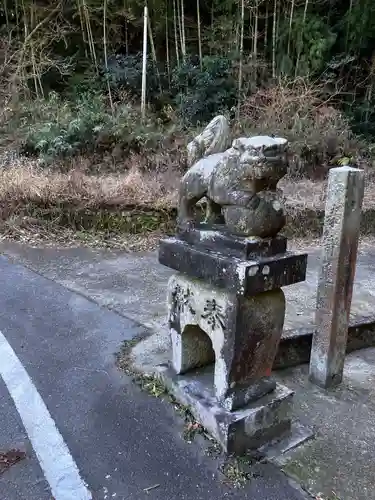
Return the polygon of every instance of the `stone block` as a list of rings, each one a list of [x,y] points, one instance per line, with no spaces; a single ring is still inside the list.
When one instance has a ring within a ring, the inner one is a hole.
[[[307,263],[307,254],[294,252],[287,252],[268,257],[259,257],[253,260],[241,259],[228,252],[210,250],[198,245],[194,246],[178,238],[171,237],[160,241],[159,250],[159,262],[164,265],[193,278],[201,279],[214,287],[223,288],[230,292],[243,296],[255,295],[259,293],[276,289],[305,280]]]
[[[212,367],[204,370],[192,371],[183,375],[178,375],[171,369],[165,366],[158,366],[157,373],[163,383],[174,396],[179,403],[188,406],[195,418],[220,444],[226,453],[242,454],[249,450],[255,450],[274,440],[289,436],[291,429],[291,422],[293,407],[293,391],[279,384],[276,385],[275,390],[240,409],[235,411],[229,411],[218,403],[212,388]]]

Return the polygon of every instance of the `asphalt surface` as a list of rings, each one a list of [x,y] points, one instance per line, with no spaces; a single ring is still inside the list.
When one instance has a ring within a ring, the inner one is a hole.
[[[12,263],[6,257],[0,256],[0,328],[30,376],[49,410],[95,500],[110,498],[136,500],[150,499],[159,500],[216,500],[220,499],[295,500],[307,497],[294,488],[283,473],[270,464],[257,465],[254,469],[254,477],[244,488],[236,489],[225,483],[219,471],[220,459],[207,455],[205,445],[200,442],[186,443],[181,437],[182,423],[169,402],[149,396],[116,368],[114,354],[119,351],[122,342],[143,333],[142,328],[135,323],[84,298],[20,265]],[[0,476],[0,500],[52,500],[49,488],[6,387],[0,378],[0,449],[20,448],[26,451],[27,458],[12,467]]]

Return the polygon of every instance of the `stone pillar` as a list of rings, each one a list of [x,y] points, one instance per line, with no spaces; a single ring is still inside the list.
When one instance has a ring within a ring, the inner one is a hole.
[[[353,286],[355,272],[361,215],[361,210],[364,192],[364,170],[343,166],[345,167],[330,169],[322,243],[322,259],[318,284],[316,313],[315,318],[316,324],[311,353],[309,378],[314,383],[322,387],[326,388],[340,384],[342,380]]]

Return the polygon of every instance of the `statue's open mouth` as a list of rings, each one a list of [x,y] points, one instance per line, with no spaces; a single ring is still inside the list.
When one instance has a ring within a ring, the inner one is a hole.
[[[281,164],[288,163],[288,156],[286,152],[283,152],[278,155],[274,155],[270,156],[264,155],[264,159],[268,162],[266,163],[274,163]]]
[[[258,154],[253,154],[250,152],[246,152],[242,155],[241,160],[242,165],[254,166],[258,162],[262,164],[275,164],[281,166],[288,163],[288,156],[286,152],[279,152],[279,154],[275,154],[275,151],[272,151],[272,155],[268,155],[263,152],[262,154],[256,153]]]

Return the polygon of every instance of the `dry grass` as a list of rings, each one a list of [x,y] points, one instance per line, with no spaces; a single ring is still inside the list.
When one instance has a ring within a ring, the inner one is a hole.
[[[134,206],[168,210],[176,207],[177,201],[177,190],[181,173],[171,169],[159,172],[143,172],[136,165],[123,173],[113,173],[98,175],[87,174],[83,169],[78,167],[66,173],[59,172],[54,169],[42,168],[36,160],[17,159],[11,167],[0,169],[0,206],[2,210],[0,214],[4,217],[6,211],[28,203],[40,206],[55,206],[69,205],[73,207],[92,209],[117,207],[119,209]],[[320,210],[324,209],[327,184],[326,180],[320,181],[307,179],[295,180],[291,178],[284,178],[279,185],[284,194],[286,205],[292,207]],[[364,208],[373,208],[375,204],[375,184],[369,179],[365,190]]]
[[[157,173],[144,172],[136,164],[126,172],[97,175],[88,174],[85,169],[86,161],[67,173],[51,169],[42,168],[38,162],[20,158],[10,166],[0,169],[0,217],[2,238],[9,238],[35,245],[44,244],[103,246],[128,250],[141,250],[154,248],[163,232],[173,230],[179,180],[181,174],[172,169]],[[279,183],[284,193],[288,222],[286,230],[289,237],[316,238],[322,229],[327,182],[286,178]],[[366,189],[364,204],[365,234],[371,234],[375,210],[375,184],[369,181]]]
[[[151,206],[157,209],[167,209],[176,205],[176,188],[178,181],[178,174],[169,171],[158,174],[143,173],[135,167],[124,173],[101,175],[89,175],[78,169],[73,170],[67,173],[61,173],[54,170],[41,168],[37,162],[29,161],[9,168],[0,170],[0,202],[2,219],[6,212],[27,203],[44,206],[68,205],[79,208],[95,209],[99,208],[139,206],[140,207]]]
[[[282,189],[286,206],[291,208],[295,207],[297,209],[303,208],[316,209],[324,209],[327,181],[313,181],[308,179],[296,180],[289,178],[285,178],[279,183],[279,187]]]
[[[53,168],[47,169],[41,167],[38,161],[20,158],[10,162],[10,166],[0,168],[0,239],[10,239],[36,246],[58,245],[62,246],[81,245],[97,247],[116,248],[127,250],[145,250],[155,247],[162,231],[168,226],[169,212],[176,206],[177,186],[180,175],[172,170],[152,174],[141,170],[136,164],[124,173],[111,173],[99,175],[87,174],[86,161],[81,162],[71,171],[64,173]],[[153,211],[167,214],[156,218]]]
[[[327,188],[327,180],[319,181],[308,180],[310,179],[296,180],[288,178],[282,180],[280,183],[280,187],[283,191],[286,205],[289,211],[294,210],[299,211],[302,209],[307,209],[316,211],[325,209],[325,205]],[[372,176],[368,176],[367,179],[363,203],[363,211],[375,209],[375,184],[372,179]]]

